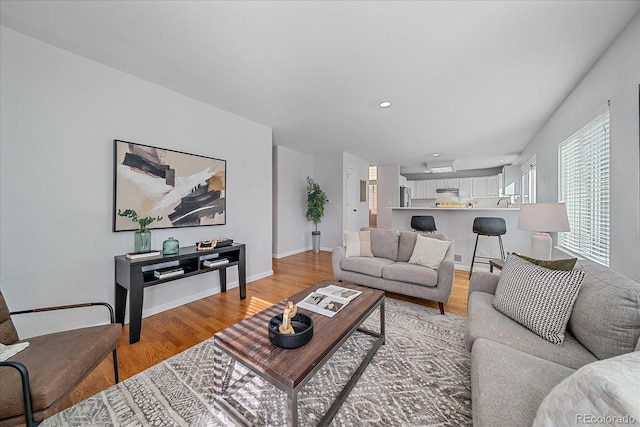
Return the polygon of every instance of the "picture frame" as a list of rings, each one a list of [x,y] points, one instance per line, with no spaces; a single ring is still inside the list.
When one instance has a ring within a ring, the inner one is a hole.
[[[135,210],[139,218],[150,217],[160,218],[146,227],[150,229],[219,225],[226,225],[226,160],[120,140],[113,140],[114,158],[113,232],[136,230],[140,228],[137,223],[126,217],[119,216],[117,212],[129,209]]]

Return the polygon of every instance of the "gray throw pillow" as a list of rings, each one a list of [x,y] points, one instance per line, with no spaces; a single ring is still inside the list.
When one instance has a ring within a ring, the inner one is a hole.
[[[552,270],[535,265],[514,255],[509,255],[502,270],[497,286],[493,303],[496,309],[529,329],[543,338],[557,345],[562,345],[564,341],[564,335],[570,314],[585,274],[581,270],[565,271]]]
[[[398,251],[399,234],[398,230],[390,229],[383,229],[371,228],[371,250],[374,256],[388,259],[393,261],[397,261]]]

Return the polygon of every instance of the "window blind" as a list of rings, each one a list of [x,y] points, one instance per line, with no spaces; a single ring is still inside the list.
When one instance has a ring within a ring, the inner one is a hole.
[[[610,231],[610,202],[609,107],[582,128],[561,143],[558,148],[559,168],[559,201],[565,203],[571,231],[559,234],[559,245],[563,248],[609,267]]]

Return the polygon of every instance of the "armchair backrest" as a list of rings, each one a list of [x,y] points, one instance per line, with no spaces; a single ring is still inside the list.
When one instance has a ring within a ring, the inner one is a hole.
[[[11,345],[19,340],[17,332],[11,318],[10,312],[1,291],[0,292],[0,343],[7,345]]]

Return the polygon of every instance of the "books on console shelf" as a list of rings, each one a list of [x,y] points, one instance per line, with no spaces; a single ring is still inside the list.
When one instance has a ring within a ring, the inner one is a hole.
[[[333,317],[347,305],[352,300],[358,296],[363,292],[334,285],[331,285],[326,287],[320,288],[310,294],[297,304],[298,307],[329,317]]]
[[[219,258],[207,259],[203,261],[203,266],[206,267],[210,268],[227,264],[229,263],[229,259],[224,257],[223,258]]]
[[[173,266],[175,267],[170,267],[159,269],[154,271],[154,277],[158,278],[159,279],[172,277],[182,275],[184,274],[184,268],[179,266]]]
[[[160,251],[149,251],[147,252],[139,252],[127,253],[126,252],[125,257],[129,259],[139,259],[153,257],[161,255],[163,253]]]

